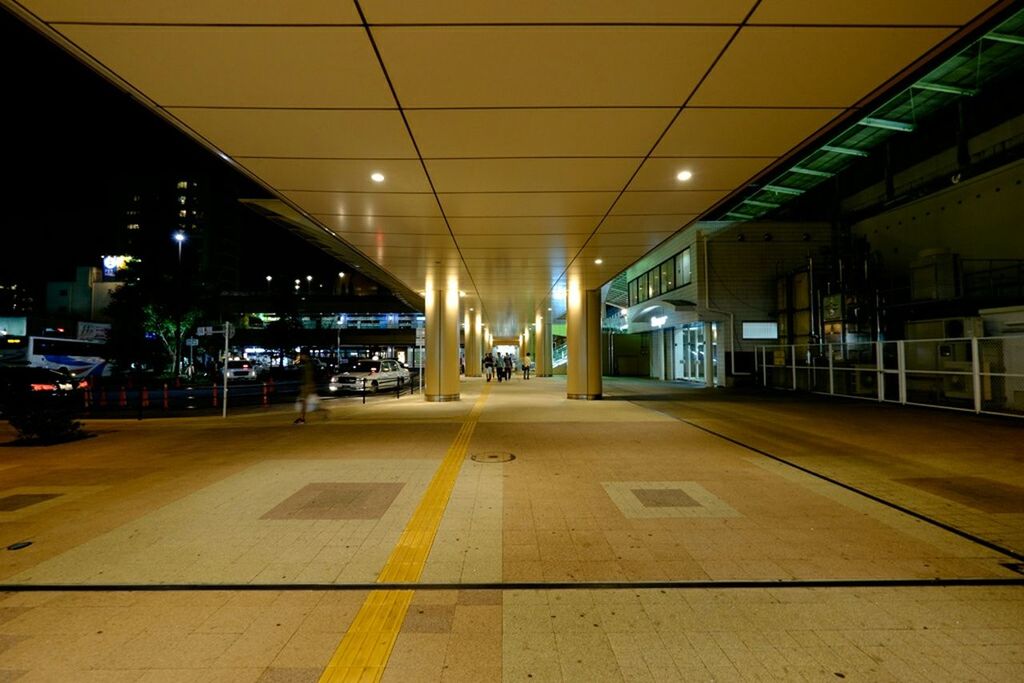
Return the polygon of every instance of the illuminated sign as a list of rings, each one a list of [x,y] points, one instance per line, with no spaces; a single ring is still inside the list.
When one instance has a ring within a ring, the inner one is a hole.
[[[650,320],[650,324],[654,327],[660,327],[664,325],[667,321],[667,316],[652,316]]]
[[[119,271],[125,270],[129,264],[136,260],[133,257],[124,255],[106,255],[102,256],[103,278],[106,280],[111,280],[116,278]]]

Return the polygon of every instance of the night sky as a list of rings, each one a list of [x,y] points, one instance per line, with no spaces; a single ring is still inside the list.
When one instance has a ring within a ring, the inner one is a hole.
[[[220,160],[0,7],[0,58],[5,66],[3,116],[5,177],[2,194],[4,208],[0,256],[0,282],[21,282],[38,287],[45,281],[71,278],[74,265],[98,264],[99,240],[114,231],[118,197],[124,194],[126,179],[144,177],[168,169],[189,169],[216,179],[219,185],[233,189],[237,197],[269,196]],[[312,258],[324,270],[337,270],[337,264],[299,239],[240,206],[236,209],[246,235],[246,248],[256,252],[243,255],[243,284],[260,281],[268,273],[287,278],[289,261],[309,263]],[[269,239],[275,243],[275,264],[262,262],[266,248],[258,246]]]

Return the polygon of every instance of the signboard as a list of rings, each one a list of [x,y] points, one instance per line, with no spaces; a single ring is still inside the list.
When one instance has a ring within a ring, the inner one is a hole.
[[[106,341],[109,337],[111,325],[107,323],[83,322],[77,322],[77,339],[81,340],[96,341]]]
[[[425,328],[421,327],[416,328],[416,346],[425,346]]]
[[[199,346],[199,341],[196,337],[185,338],[185,345],[191,347]]]
[[[125,270],[131,262],[135,260],[133,257],[124,255],[103,255],[102,260],[103,280],[117,280],[119,272]]]

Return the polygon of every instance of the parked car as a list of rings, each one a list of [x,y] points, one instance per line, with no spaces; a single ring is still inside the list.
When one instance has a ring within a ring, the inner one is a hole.
[[[396,360],[386,359],[382,360],[363,360],[355,361],[340,372],[331,376],[327,389],[332,393],[351,391],[359,392],[363,391],[376,392],[387,387],[402,386],[408,384],[410,380],[410,371]]]
[[[77,407],[78,392],[88,387],[88,380],[75,378],[65,373],[44,368],[8,366],[0,368],[0,413],[6,414],[16,406],[31,408],[66,407]]]

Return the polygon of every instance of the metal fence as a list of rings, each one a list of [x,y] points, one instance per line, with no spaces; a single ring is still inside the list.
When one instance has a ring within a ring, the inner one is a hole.
[[[756,352],[757,374],[764,387],[804,391],[886,402],[1024,417],[1024,335],[1018,336],[842,343],[838,344],[758,346]]]

